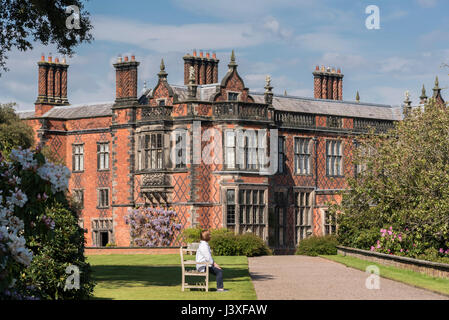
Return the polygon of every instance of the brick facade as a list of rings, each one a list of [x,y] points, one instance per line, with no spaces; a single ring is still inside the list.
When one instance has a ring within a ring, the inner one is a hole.
[[[163,61],[158,83],[154,89],[137,94],[138,62],[132,57],[120,58],[114,65],[116,72],[116,101],[110,104],[67,107],[67,64],[39,61],[38,92],[34,115],[26,118],[36,132],[39,143],[47,145],[73,170],[69,188],[71,194],[83,194],[83,209],[80,223],[87,231],[87,246],[102,246],[109,242],[125,248],[131,244],[130,231],[124,218],[130,208],[140,205],[174,208],[183,227],[228,228],[240,232],[255,232],[276,249],[291,248],[303,237],[332,231],[332,224],[324,220],[328,202],[340,201],[339,191],[347,188],[347,178],[356,174],[351,155],[354,148],[354,139],[371,124],[378,125],[379,130],[387,128],[395,121],[399,119],[391,107],[371,104],[365,105],[342,101],[342,75],[340,71],[314,70],[314,99],[274,96],[268,79],[265,93],[252,93],[245,85],[237,70],[237,64],[233,52],[227,73],[218,84],[218,60],[215,55],[184,55],[185,86],[170,85]],[[254,149],[239,144],[237,136],[233,148],[230,130],[266,130],[270,139],[264,140],[278,148],[282,140],[284,150],[273,155],[277,159],[283,154],[283,171],[273,174],[261,172],[262,166],[252,167],[248,160]],[[184,129],[186,164],[176,165],[173,156],[177,149],[174,133]],[[242,165],[226,163],[225,159],[238,152],[240,146],[248,156]],[[195,82],[189,83],[190,66],[195,70]],[[107,157],[108,167],[100,168],[100,157]],[[172,245],[181,245],[183,239],[179,238]],[[203,161],[194,161],[201,154]],[[51,98],[52,93],[61,99]],[[59,89],[54,91],[54,83]],[[275,138],[275,130],[280,140]]]

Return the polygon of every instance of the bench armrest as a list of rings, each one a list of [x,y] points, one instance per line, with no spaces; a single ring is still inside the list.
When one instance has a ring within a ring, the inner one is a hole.
[[[204,262],[188,261],[184,261],[183,264],[186,265],[208,265],[212,263],[209,262]]]

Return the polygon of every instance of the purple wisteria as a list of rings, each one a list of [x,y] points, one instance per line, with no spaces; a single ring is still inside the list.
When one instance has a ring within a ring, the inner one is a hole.
[[[181,230],[182,225],[178,223],[178,217],[176,212],[171,210],[167,210],[141,207],[136,209],[130,210],[130,214],[125,217],[125,221],[131,228],[131,235],[134,246],[145,247],[155,247],[170,246],[176,233]]]

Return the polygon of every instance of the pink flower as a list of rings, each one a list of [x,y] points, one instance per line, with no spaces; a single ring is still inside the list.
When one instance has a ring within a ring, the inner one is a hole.
[[[371,251],[374,251],[375,250],[374,246],[371,246]]]
[[[444,251],[441,247],[439,250],[440,253],[444,253]]]

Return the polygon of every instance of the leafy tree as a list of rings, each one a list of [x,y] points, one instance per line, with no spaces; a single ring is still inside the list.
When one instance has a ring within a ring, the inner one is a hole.
[[[341,244],[369,250],[379,238],[379,230],[392,228],[411,241],[415,255],[423,254],[429,248],[446,250],[449,246],[449,114],[446,106],[436,103],[434,99],[430,99],[423,109],[416,108],[409,117],[398,123],[389,133],[377,135],[372,132],[360,140],[360,146],[355,154],[355,162],[366,167],[362,173],[349,180],[350,191],[344,193],[341,205],[333,205],[331,209],[332,214],[337,215],[339,224],[338,237]]]
[[[84,10],[84,0],[0,0],[0,67],[5,71],[7,71],[6,65],[7,53],[13,48],[25,51],[33,48],[33,41],[42,43],[44,45],[55,44],[59,53],[70,55],[74,53],[73,49],[79,44],[86,42],[90,42],[93,38],[90,32],[92,28],[90,20],[89,13]],[[66,23],[67,20],[73,24],[73,20],[71,17],[72,11],[65,12],[68,6],[75,6],[79,8],[79,27],[71,28],[67,28]]]
[[[20,283],[26,293],[30,296],[34,294],[42,299],[50,300],[59,299],[86,299],[92,296],[94,285],[95,285],[91,278],[92,274],[91,266],[88,264],[84,255],[84,231],[78,224],[78,215],[75,210],[68,209],[66,204],[55,203],[55,204],[46,208],[45,214],[46,220],[54,222],[52,238],[49,238],[38,233],[29,237],[28,241],[36,253],[29,267],[24,270]],[[68,274],[66,268],[74,265],[79,271],[79,288],[66,289],[66,283]]]
[[[89,298],[92,294],[94,284],[91,275],[91,269],[84,256],[84,231],[78,224],[78,210],[72,205],[67,197],[67,189],[71,171],[66,167],[48,162],[42,153],[36,150],[19,150],[15,149],[10,152],[9,161],[0,155],[0,225],[0,300],[7,299],[72,299]],[[76,279],[73,288],[65,289],[67,280],[71,280],[66,268],[71,266],[79,269],[79,289]]]
[[[32,146],[34,142],[34,134],[33,129],[20,119],[18,115],[15,112],[14,108],[15,103],[10,103],[6,104],[0,104],[0,149],[6,156],[10,150],[17,147],[28,148]]]

